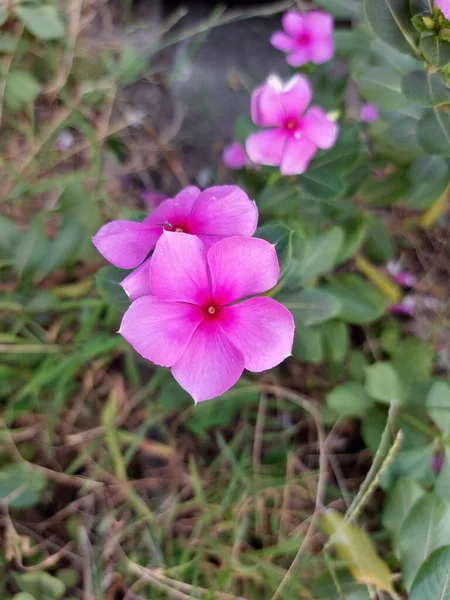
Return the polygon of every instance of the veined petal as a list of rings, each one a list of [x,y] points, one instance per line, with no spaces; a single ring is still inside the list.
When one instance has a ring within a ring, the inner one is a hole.
[[[117,220],[102,226],[93,239],[93,243],[99,252],[111,263],[120,268],[129,269],[137,266],[144,261],[148,254],[155,244],[160,235],[160,230],[144,223],[122,220]]]
[[[284,52],[291,52],[295,49],[296,45],[295,40],[291,37],[285,33],[281,31],[277,31],[271,36],[270,41],[273,46],[278,49]]]
[[[282,83],[280,80],[280,85],[275,85],[279,78],[269,77],[268,81],[264,84],[255,89],[251,96],[251,118],[256,125],[264,127],[275,127],[282,126],[285,118],[285,114],[280,99],[280,95],[282,87]]]
[[[222,240],[218,242],[208,250],[207,257],[211,278],[212,298],[216,304],[223,306],[250,295],[262,293],[275,286],[279,277],[279,264],[274,246],[267,241],[257,238],[234,237]]]
[[[256,164],[275,166],[279,165],[281,161],[284,147],[287,137],[286,133],[279,129],[272,129],[251,134],[246,141],[246,151],[252,161]]]
[[[258,218],[258,211],[255,204],[242,189],[233,185],[211,187],[202,192],[198,197],[187,222],[189,232],[198,235],[232,236],[237,235],[251,236],[256,229]]]
[[[242,354],[230,341],[220,326],[219,320],[205,320],[197,328],[179,361],[172,368],[172,374],[179,384],[193,397],[196,402],[207,400],[222,394],[235,384],[244,370],[244,358]]]
[[[121,285],[132,302],[142,296],[153,295],[150,285],[150,268],[151,256],[139,266],[133,270],[130,274],[121,281]]]
[[[295,326],[293,318],[288,309],[278,302],[270,298],[264,297],[256,297],[222,309],[220,323],[233,345],[241,351],[245,360],[245,368],[254,372],[260,372],[271,368],[279,364],[292,353]]]
[[[299,139],[293,137],[288,140],[285,146],[280,167],[280,171],[284,176],[297,175],[305,172],[306,171],[310,161],[316,152],[317,148],[314,143],[313,143],[304,137]]]
[[[196,236],[184,233],[164,231],[157,244],[150,265],[150,285],[154,295],[161,300],[185,302],[194,304],[203,305],[210,299],[210,290],[206,259],[206,251],[203,242]]]
[[[305,115],[302,120],[302,129],[304,136],[318,147],[322,149],[329,149],[335,144],[338,132],[338,127],[336,123],[330,120],[325,112],[322,108],[316,106],[312,106]]]
[[[308,79],[304,75],[297,74],[290,79],[286,84],[280,97],[282,105],[286,115],[291,117],[295,117],[302,114],[311,101],[312,95],[312,89]]]
[[[152,213],[147,216],[144,222],[155,226],[174,225],[184,224],[192,210],[197,199],[200,194],[200,189],[194,186],[188,186],[171,199],[166,200],[159,205]]]
[[[153,296],[144,296],[134,301],[124,314],[119,332],[133,347],[140,355],[160,366],[170,367],[178,361],[185,351],[195,331],[204,318],[204,313],[200,308],[189,304],[175,302],[171,303],[162,301]]]
[[[282,21],[283,27],[287,34],[293,37],[298,38],[303,33],[304,29],[305,15],[296,11],[289,11],[283,15]]]

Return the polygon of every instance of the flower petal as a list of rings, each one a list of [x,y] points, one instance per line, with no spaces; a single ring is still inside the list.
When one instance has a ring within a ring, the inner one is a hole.
[[[280,172],[284,175],[297,175],[305,172],[310,161],[316,152],[317,148],[312,142],[305,138],[295,139],[297,138],[289,138],[284,149],[282,161],[280,167]]]
[[[288,136],[282,130],[276,129],[272,129],[251,134],[246,141],[246,150],[250,159],[256,164],[275,166],[279,165],[281,161],[284,147]]]
[[[307,12],[304,18],[304,26],[305,32],[309,33],[313,39],[323,38],[329,38],[333,35],[334,23],[332,16],[328,13],[318,10],[312,10]]]
[[[244,367],[244,358],[241,352],[234,347],[220,326],[217,320],[205,320],[195,331],[187,348],[180,359],[172,368],[172,374],[179,384],[193,397],[196,402],[206,400],[220,395],[233,386],[242,374]]]
[[[214,302],[221,306],[225,305],[248,296],[265,292],[275,286],[279,277],[279,264],[274,246],[267,241],[257,238],[234,237],[222,240],[218,242],[208,250],[207,259],[210,271],[212,296]]]
[[[150,268],[151,256],[121,281],[121,285],[132,302],[142,296],[153,295],[150,285]]]
[[[311,53],[309,45],[297,49],[292,52],[288,54],[287,63],[292,66],[297,67],[301,66],[307,63],[311,60]]]
[[[283,27],[287,34],[293,37],[297,38],[303,33],[304,29],[305,15],[300,13],[296,11],[289,11],[283,15],[282,21]]]
[[[203,242],[196,236],[184,233],[164,231],[156,246],[150,266],[150,285],[154,295],[161,300],[186,302],[203,305],[210,299],[210,290],[206,259],[206,251]]]
[[[245,368],[254,372],[260,372],[271,368],[279,364],[292,353],[295,326],[293,318],[288,309],[278,302],[270,298],[264,297],[256,297],[222,309],[221,318],[221,324],[232,344],[242,352],[245,360]]]
[[[174,225],[182,225],[185,221],[191,212],[198,196],[200,195],[200,189],[194,186],[188,186],[180,192],[173,198],[164,201],[146,218],[144,222],[155,226]]]
[[[99,252],[111,263],[117,267],[127,269],[134,268],[144,261],[148,254],[155,244],[160,235],[160,231],[157,229],[144,223],[122,220],[117,220],[102,226],[93,239],[93,243]]]
[[[450,20],[450,0],[436,0],[436,4],[441,11],[445,17],[446,19]]]
[[[282,82],[276,77],[268,77],[268,82],[255,89],[251,96],[251,118],[256,125],[264,127],[273,127],[282,126],[285,119],[285,114],[280,101],[280,95],[282,88]]]
[[[234,141],[226,147],[223,152],[222,157],[222,161],[228,168],[233,169],[240,169],[244,167],[247,163],[247,157],[244,149],[240,142]]]
[[[325,38],[313,40],[310,46],[310,50],[311,56],[310,60],[316,64],[320,64],[324,63],[328,61],[333,57],[335,49],[335,45],[332,38]]]
[[[255,203],[249,199],[246,193],[238,187],[233,185],[211,187],[201,193],[198,197],[192,212],[187,222],[188,230],[195,235],[233,236],[238,235],[250,236],[255,232],[258,219],[258,211]]]
[[[304,111],[311,101],[312,95],[312,89],[308,79],[304,76],[299,74],[292,77],[286,84],[281,95],[281,102],[286,115],[294,117],[299,115],[304,112]]]
[[[184,353],[195,331],[204,318],[204,312],[198,307],[184,303],[160,301],[153,296],[144,296],[133,302],[123,316],[119,332],[133,347],[140,355],[158,365],[169,367],[176,363]]]
[[[304,136],[318,147],[322,149],[329,149],[335,144],[338,132],[338,128],[337,124],[329,119],[325,111],[321,107],[312,106],[305,115],[302,120],[302,129]]]
[[[270,39],[270,43],[276,48],[284,52],[291,52],[295,49],[296,45],[295,40],[291,37],[285,33],[281,31],[277,31],[272,35]]]

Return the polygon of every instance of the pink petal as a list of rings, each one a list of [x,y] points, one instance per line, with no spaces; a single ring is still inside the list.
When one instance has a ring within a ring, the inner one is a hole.
[[[378,108],[374,105],[369,103],[365,103],[367,104],[362,105],[360,111],[360,119],[365,122],[371,123],[378,119],[379,115]]]
[[[119,332],[133,347],[140,355],[158,365],[169,367],[175,364],[181,357],[185,351],[195,331],[204,318],[204,313],[200,308],[192,305],[176,302],[172,303],[161,301],[153,296],[144,296],[133,302],[123,316]]]
[[[199,188],[192,186],[188,186],[176,195],[173,199],[169,199],[163,202],[146,218],[144,222],[156,226],[173,225],[171,226],[183,225],[192,210],[197,198],[200,194]]]
[[[195,402],[207,400],[222,394],[234,385],[241,375],[244,368],[244,356],[235,348],[221,328],[218,320],[205,320],[196,330],[181,358],[172,368],[172,374],[179,384],[194,398]]]
[[[316,64],[320,64],[324,63],[328,61],[333,57],[335,50],[335,46],[334,42],[332,38],[324,38],[322,39],[316,39],[311,42],[310,49],[311,56],[310,60]]]
[[[289,116],[295,117],[302,114],[311,101],[312,95],[312,88],[307,78],[302,75],[295,75],[287,82],[281,95],[281,102],[286,115]]]
[[[228,168],[233,169],[240,169],[246,166],[247,161],[247,157],[244,149],[238,141],[234,141],[225,148],[222,155],[222,161]]]
[[[303,33],[304,29],[305,15],[301,13],[294,11],[289,11],[283,15],[282,21],[283,27],[287,34],[293,37],[298,38]]]
[[[280,99],[280,95],[282,88],[282,82],[272,77],[263,85],[255,89],[251,96],[251,118],[256,125],[264,127],[275,127],[280,126],[284,123],[285,115]]]
[[[199,238],[193,235],[182,233],[164,231],[156,246],[150,266],[150,286],[155,296],[161,300],[187,302],[200,305],[204,305],[210,298],[210,291],[207,267],[205,246]]]
[[[188,230],[195,235],[216,236],[233,236],[238,235],[251,236],[256,230],[258,218],[258,211],[255,204],[242,189],[234,185],[209,187],[198,196],[192,212],[187,221]]]
[[[310,161],[316,152],[317,148],[313,143],[305,138],[297,139],[293,137],[288,139],[288,141],[285,147],[282,160],[280,167],[280,172],[284,175],[297,175],[305,172]]]
[[[289,52],[293,51],[296,46],[295,40],[293,39],[285,33],[281,31],[277,31],[272,35],[270,39],[270,43],[276,48],[284,52]]]
[[[309,45],[297,49],[290,53],[286,59],[288,64],[292,66],[297,67],[301,66],[309,62],[311,58],[310,46]]]
[[[150,257],[134,270],[126,277],[122,280],[121,285],[127,294],[130,300],[133,301],[142,296],[153,295],[150,285],[150,267],[151,257]]]
[[[144,223],[140,223],[132,221],[118,220],[105,224],[96,234],[93,239],[93,243],[99,252],[111,263],[120,268],[129,269],[138,266],[147,256],[161,234],[159,230]]]
[[[264,240],[257,238],[234,237],[225,239],[218,242],[208,250],[207,257],[211,278],[212,296],[216,304],[222,306],[251,295],[263,293],[276,285],[279,277],[279,266],[277,256],[273,245]]]
[[[282,305],[273,299],[264,297],[256,297],[223,309],[220,321],[223,328],[233,345],[241,351],[245,360],[245,368],[254,372],[260,372],[271,368],[279,364],[292,353],[295,325],[291,313]]]
[[[450,0],[436,0],[436,4],[441,11],[445,17],[446,19],[450,20]]]
[[[335,144],[338,132],[338,128],[337,124],[329,119],[325,111],[319,107],[313,106],[306,113],[302,120],[302,129],[304,136],[318,147],[322,149],[329,149]]]
[[[265,165],[276,166],[280,164],[285,143],[287,139],[287,135],[284,131],[277,129],[272,129],[252,134],[246,139],[246,150],[248,155],[252,162]]]
[[[325,12],[318,10],[311,10],[304,16],[304,26],[305,32],[309,33],[311,37],[316,39],[321,38],[329,38],[333,35],[334,25],[333,19],[331,15]]]

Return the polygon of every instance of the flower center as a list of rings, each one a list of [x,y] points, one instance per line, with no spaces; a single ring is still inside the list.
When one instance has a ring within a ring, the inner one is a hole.
[[[208,304],[204,306],[204,313],[206,318],[209,319],[215,319],[219,317],[220,313],[220,306],[216,306],[218,305],[212,303],[208,303]]]
[[[295,133],[299,127],[299,119],[295,117],[288,117],[285,122],[284,125],[285,129],[290,133]]]
[[[211,314],[215,314],[216,310],[216,308],[212,306],[211,305],[208,309],[208,313]]]
[[[300,34],[298,38],[299,43],[303,45],[307,45],[311,43],[311,36],[309,32],[304,32]]]
[[[182,232],[187,233],[187,228],[182,224],[176,224],[168,223],[164,225],[164,229],[167,231],[178,232]]]

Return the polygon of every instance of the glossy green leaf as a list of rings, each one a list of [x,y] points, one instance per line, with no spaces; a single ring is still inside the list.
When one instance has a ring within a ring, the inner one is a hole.
[[[426,487],[430,486],[434,483],[436,476],[431,467],[431,461],[435,451],[432,443],[427,445],[415,447],[409,449],[401,450],[389,467],[385,473],[382,480],[382,484],[385,489],[389,489],[393,482],[405,476],[411,476],[419,483]],[[404,423],[401,430],[405,431]],[[405,447],[408,444],[404,443]]]
[[[350,357],[348,366],[350,375],[353,380],[360,382],[365,382],[365,370],[369,363],[363,352],[358,350],[354,350],[350,353]]]
[[[46,480],[40,471],[33,469],[25,464],[11,464],[0,469],[0,500],[7,502],[10,508],[26,508],[31,507],[39,502],[40,496],[46,485]]]
[[[396,202],[403,199],[409,188],[409,183],[404,172],[400,171],[381,179],[372,179],[368,181],[362,192],[368,203],[376,207],[390,206]]]
[[[328,320],[336,316],[340,310],[340,302],[334,297],[321,289],[310,288],[294,294],[282,298],[283,303],[292,313],[296,322],[300,322],[306,327],[318,324]]]
[[[360,125],[344,125],[340,132],[336,143],[331,149],[318,153],[310,165],[309,173],[317,169],[325,167],[330,171],[339,174],[345,174],[355,165],[361,155],[363,149],[360,134]]]
[[[432,387],[427,396],[426,403],[427,410],[430,416],[438,428],[445,435],[450,435],[450,386],[443,382],[437,382]]]
[[[429,380],[432,370],[435,354],[435,349],[425,341],[412,337],[394,341],[394,349],[391,362],[393,366],[405,384],[415,384],[421,381]]]
[[[364,242],[367,231],[367,218],[361,214],[344,221],[340,225],[344,233],[344,238],[336,258],[336,265],[350,260],[354,256]]]
[[[360,66],[354,71],[353,75],[365,98],[377,105],[380,109],[387,110],[394,110],[399,109],[407,105],[407,101],[401,91],[401,76],[399,72],[390,65],[388,64],[381,66]]]
[[[320,199],[328,200],[337,198],[342,195],[345,189],[345,185],[343,180],[338,174],[331,171],[326,167],[319,167],[321,168],[312,169],[300,176],[299,181],[304,189],[315,198]]]
[[[450,156],[450,114],[437,109],[427,111],[418,123],[417,133],[419,142],[424,151],[431,155]]]
[[[441,76],[437,73],[433,73],[425,70],[416,70],[404,76],[402,80],[402,92],[409,101],[424,107],[436,107],[450,102],[450,89],[444,83]]]
[[[377,262],[385,262],[394,256],[395,252],[389,233],[385,224],[380,218],[372,216],[368,221],[368,227],[366,239],[364,245],[365,252],[370,259]]]
[[[423,487],[411,476],[406,476],[396,481],[389,489],[383,510],[382,521],[383,525],[390,535],[395,549],[398,544],[398,538],[403,524],[415,502],[425,494]]]
[[[417,42],[417,33],[411,23],[411,15],[408,2],[407,0],[364,0],[365,11],[368,20],[375,33],[384,41],[395,48],[399,51],[406,54],[416,54]]]
[[[323,289],[338,299],[341,305],[339,316],[345,321],[350,323],[359,324],[367,323],[375,320],[381,316],[385,309],[387,302],[386,298],[373,286],[360,276],[351,274],[344,274],[330,279]]]
[[[299,279],[303,285],[315,280],[318,276],[331,270],[337,259],[344,239],[344,235],[343,230],[339,227],[332,227],[332,228],[314,237],[306,239],[303,248],[303,252],[300,260]]]
[[[349,328],[346,323],[340,320],[331,320],[322,324],[321,328],[322,332],[325,352],[326,357],[329,362],[338,363],[343,362],[348,352],[350,343],[349,336]]]
[[[378,401],[388,404],[392,403],[401,404],[404,399],[404,391],[399,377],[393,366],[387,362],[378,362],[366,368],[366,382],[365,389],[369,396]]]
[[[418,210],[422,210],[431,206],[437,198],[439,198],[444,191],[448,183],[450,175],[449,161],[446,158],[438,156],[422,155],[412,163],[408,173],[408,177],[411,183],[410,188],[404,199],[407,205],[411,208]]]
[[[330,540],[340,559],[348,563],[348,567],[355,580],[363,584],[375,586],[379,589],[388,592],[392,592],[391,573],[388,566],[378,555],[370,538],[367,533],[348,522],[344,522],[344,517],[336,511],[330,509],[325,511],[321,521],[322,527],[329,536]]]
[[[349,416],[360,417],[369,409],[373,406],[373,402],[366,393],[362,384],[355,382],[349,382],[338,386],[326,395],[326,401],[328,406],[337,413],[342,416],[349,417]]]
[[[107,266],[100,269],[97,273],[95,278],[97,290],[106,303],[118,311],[123,311],[127,309],[129,305],[129,300],[125,292],[120,283],[126,276],[128,272],[112,266]]]
[[[450,504],[440,497],[434,494],[427,494],[418,500],[411,509],[401,529],[399,540],[399,550],[406,589],[410,590],[414,580],[423,562],[437,549],[448,544],[450,537]]]
[[[419,43],[419,48],[426,60],[432,65],[438,69],[441,69],[450,64],[450,44],[446,41],[441,40],[437,35],[432,34],[432,35],[422,37]]]
[[[15,9],[16,14],[26,28],[36,37],[43,40],[50,40],[61,39],[65,34],[65,27],[63,22],[56,7],[50,5],[36,6],[18,5]]]
[[[316,326],[314,327],[305,327],[300,323],[296,323],[293,351],[294,357],[302,361],[315,364],[319,364],[323,359],[323,341],[320,328]]]
[[[450,600],[450,546],[445,546],[432,553],[421,567],[414,582],[409,596],[409,600]]]
[[[12,112],[17,112],[29,105],[31,105],[40,93],[41,87],[32,74],[26,71],[14,69],[7,75],[4,99],[7,106]]]
[[[450,448],[446,448],[444,453],[441,458],[442,458],[442,465],[439,473],[437,476],[434,487],[434,492],[446,500],[450,502]]]
[[[280,267],[280,276],[286,271],[287,265],[292,255],[292,231],[286,226],[279,224],[272,225],[265,225],[258,228],[253,236],[266,240],[275,246]]]
[[[360,18],[362,11],[362,4],[361,0],[316,0],[316,4],[327,11],[335,17],[339,19],[346,19],[350,20]]]
[[[55,577],[44,571],[35,571],[21,574],[15,573],[14,578],[17,585],[24,591],[32,595],[37,600],[57,600],[63,597],[66,591],[66,587],[63,582],[59,580]]]

